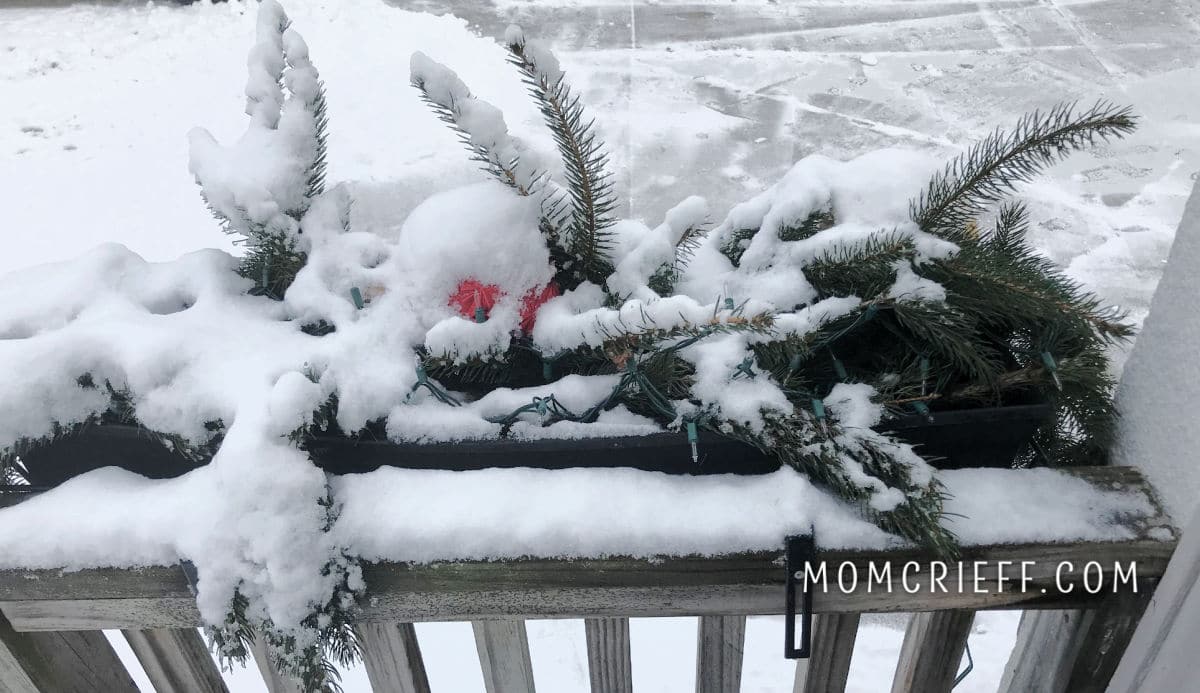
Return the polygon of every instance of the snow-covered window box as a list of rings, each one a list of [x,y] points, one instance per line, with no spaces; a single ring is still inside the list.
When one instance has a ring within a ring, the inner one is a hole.
[[[807,478],[885,532],[949,556],[958,550],[952,525],[943,515],[947,491],[927,458],[960,455],[991,436],[1001,464],[1103,464],[1114,419],[1105,346],[1132,333],[1124,320],[1066,278],[1026,243],[1027,210],[1006,195],[1072,150],[1134,129],[1126,109],[1064,105],[1026,116],[1010,131],[999,130],[943,167],[914,151],[884,150],[844,162],[816,155],[804,158],[772,187],[718,216],[699,196],[680,201],[656,227],[621,217],[602,139],[550,50],[512,26],[503,41],[550,131],[554,153],[511,135],[499,110],[474,96],[454,72],[419,52],[411,58],[411,83],[486,172],[476,184],[434,194],[402,220],[356,217],[351,186],[325,181],[329,120],[325,90],[305,44],[276,1],[262,2],[246,88],[249,127],[238,141],[223,145],[202,128],[190,133],[190,167],[212,212],[246,247],[241,257],[203,250],[169,263],[148,263],[121,246],[104,246],[73,262],[12,275],[0,287],[1,446],[6,479],[51,479],[50,460],[88,456],[81,469],[112,461],[159,478],[196,468],[158,486],[157,502],[129,512],[166,513],[181,502],[196,505],[166,545],[139,547],[129,564],[184,557],[197,565],[200,611],[229,655],[242,655],[250,626],[257,627],[306,682],[320,680],[320,650],[344,655],[352,605],[364,591],[355,548],[339,542],[340,490],[352,482],[324,472],[364,471],[380,464],[445,467],[619,465],[705,472],[744,468]],[[103,470],[69,482],[76,491],[139,483]],[[975,432],[949,431],[959,419],[978,420]]]

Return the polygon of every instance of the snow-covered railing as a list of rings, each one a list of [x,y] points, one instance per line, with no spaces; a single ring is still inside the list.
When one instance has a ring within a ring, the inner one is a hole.
[[[1093,517],[1079,520],[1109,527],[1105,538],[1063,540],[1050,534],[1018,543],[965,541],[960,563],[951,563],[942,579],[948,590],[936,589],[935,555],[921,549],[820,549],[811,568],[815,577],[824,565],[830,587],[815,589],[812,656],[797,667],[796,691],[839,691],[844,689],[860,613],[918,612],[906,634],[893,690],[930,692],[950,689],[977,609],[1029,609],[1005,679],[1006,691],[1018,691],[1039,672],[1052,666],[1073,690],[1102,690],[1173,551],[1177,535],[1144,478],[1132,467],[1081,467],[1063,471],[1107,493],[1131,499],[1122,511],[1096,506]],[[429,691],[413,621],[472,621],[488,693],[534,690],[523,618],[585,618],[593,691],[631,691],[628,617],[699,616],[697,691],[737,691],[746,615],[783,614],[785,576],[781,549],[708,556],[367,563],[363,569],[370,596],[358,608],[366,670],[376,691]],[[135,690],[98,630],[122,628],[158,690],[217,691],[224,689],[195,629],[201,623],[187,569],[179,565],[120,569],[0,570],[0,680],[30,680],[24,691]],[[272,692],[290,685],[261,664],[267,658],[257,656]],[[838,588],[839,571],[860,576],[851,589]],[[1121,568],[1136,565],[1136,593]],[[1019,522],[1020,507],[993,522]],[[868,571],[889,575],[885,580],[867,581]],[[81,652],[94,661],[80,666]],[[1069,641],[1072,647],[1042,647]]]

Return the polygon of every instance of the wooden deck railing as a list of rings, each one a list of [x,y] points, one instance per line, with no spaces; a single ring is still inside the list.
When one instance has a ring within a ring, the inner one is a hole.
[[[471,621],[487,693],[523,693],[535,690],[524,619],[584,618],[592,692],[628,693],[632,687],[629,617],[698,616],[696,691],[703,693],[736,693],[740,685],[746,616],[782,614],[785,580],[780,551],[701,557],[623,558],[365,565],[363,574],[371,594],[361,606],[359,629],[366,671],[375,691],[429,692],[414,621]],[[973,571],[978,560],[985,575],[1003,573],[1011,579],[1003,587],[988,579],[983,591],[931,590],[928,569],[911,575],[906,591],[899,581],[905,563],[929,564],[934,558],[920,550],[820,551],[816,559],[832,570],[849,561],[866,575],[867,563],[892,567],[893,589],[815,592],[812,657],[797,663],[795,693],[843,691],[861,613],[918,612],[908,626],[894,676],[893,693],[947,691],[951,687],[977,609],[1026,610],[1000,691],[1102,691],[1176,545],[1169,519],[1158,509],[1152,515],[1115,519],[1129,531],[1127,539],[1103,542],[1055,542],[964,547],[964,569]],[[176,566],[126,569],[0,571],[0,691],[132,691],[133,683],[99,630],[120,628],[158,691],[225,691],[197,630],[200,620],[184,569]],[[1078,469],[1070,472],[1103,488],[1147,493],[1146,483],[1134,469],[1107,467]],[[1139,592],[1111,589],[1114,564],[1136,562]],[[294,691],[256,649],[255,656],[270,691]],[[1096,595],[1085,589],[1085,566],[1089,586],[1102,574],[1106,591]],[[1020,589],[1021,561],[1036,562],[1025,568],[1030,582]],[[943,584],[957,586],[957,570],[952,566]]]

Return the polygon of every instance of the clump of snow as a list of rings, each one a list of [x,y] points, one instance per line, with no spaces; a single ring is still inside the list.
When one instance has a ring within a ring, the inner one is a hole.
[[[189,133],[190,151],[189,169],[200,186],[206,203],[229,224],[229,230],[256,244],[263,235],[300,241],[298,217],[308,206],[309,177],[317,155],[318,103],[321,91],[318,73],[309,60],[307,47],[300,35],[290,28],[287,16],[276,0],[267,0],[259,7],[257,41],[248,58],[246,113],[252,118],[246,131],[236,143],[224,148],[209,131],[196,127]]]
[[[969,469],[940,471],[937,475],[946,487],[949,498],[945,505],[948,526],[964,544],[1021,543],[1047,541],[1100,541],[1133,539],[1130,518],[1154,518],[1157,514],[1151,499],[1144,494],[1134,494],[1125,489],[1102,488],[1062,471],[1044,468],[1030,469]]]
[[[543,168],[540,157],[520,140],[510,135],[502,112],[493,105],[474,96],[455,72],[419,51],[412,54],[410,65],[411,82],[422,89],[430,100],[453,114],[455,125],[467,134],[470,144],[497,169],[511,171],[513,175],[512,183],[525,193],[532,192]]]
[[[679,288],[690,295],[727,295],[764,300],[783,310],[811,303],[817,297],[801,268],[819,257],[886,234],[912,242],[916,249],[914,263],[948,256],[958,251],[955,245],[918,229],[908,217],[907,201],[916,193],[922,172],[935,169],[928,155],[888,148],[843,163],[815,154],[798,161],[782,179],[763,192],[733,207],[724,220],[705,239],[685,272]],[[800,241],[784,241],[779,233],[822,211],[831,211],[837,224]],[[908,271],[901,270],[891,294],[906,301],[936,296],[939,288],[931,282],[917,283]],[[721,251],[740,231],[759,229],[750,239],[736,268]]]
[[[698,234],[708,217],[709,209],[706,199],[698,196],[690,196],[668,211],[662,224],[653,230],[642,228],[632,239],[632,248],[621,254],[614,272],[606,282],[609,289],[619,295],[642,299],[652,299],[658,296],[647,287],[653,275],[665,267],[674,270],[677,248],[686,233]]]
[[[871,400],[876,393],[873,387],[864,383],[837,383],[823,401],[827,410],[834,415],[843,428],[869,429],[879,423],[882,417],[882,406]]]
[[[764,372],[746,373],[738,368],[749,359],[752,363],[753,355],[745,335],[729,334],[704,341],[682,349],[680,355],[696,367],[691,390],[694,397],[709,406],[713,415],[719,419],[739,424],[756,433],[762,433],[764,426],[764,415],[771,413],[785,415],[793,411],[792,405],[771,375]]]
[[[557,86],[562,79],[564,74],[559,62],[547,45],[540,41],[528,39],[520,26],[514,24],[507,27],[505,33],[505,44],[511,46],[520,46],[526,59],[533,65],[535,74],[552,89]]]

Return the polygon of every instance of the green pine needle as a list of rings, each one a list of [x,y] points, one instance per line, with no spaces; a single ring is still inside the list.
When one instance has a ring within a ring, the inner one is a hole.
[[[1011,131],[1005,132],[999,129],[950,162],[943,171],[934,176],[926,188],[910,206],[910,217],[924,230],[941,235],[953,241],[961,239],[967,228],[991,205],[999,201],[1020,183],[1026,182],[1073,151],[1112,138],[1119,138],[1133,131],[1137,123],[1129,108],[1119,108],[1102,101],[1079,113],[1074,103],[1057,105],[1047,112],[1036,111],[1021,118]]]
[[[602,286],[614,269],[610,257],[613,240],[609,229],[616,221],[613,215],[617,205],[610,173],[606,169],[608,158],[594,128],[594,121],[587,119],[579,97],[573,94],[565,79],[560,78],[552,84],[527,54],[523,42],[509,45],[510,62],[520,70],[553,136],[563,164],[570,204],[570,223],[566,233],[565,247],[576,260],[574,285],[585,279]]]

